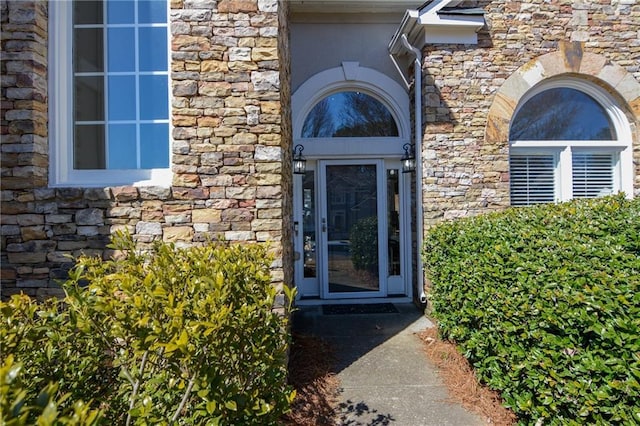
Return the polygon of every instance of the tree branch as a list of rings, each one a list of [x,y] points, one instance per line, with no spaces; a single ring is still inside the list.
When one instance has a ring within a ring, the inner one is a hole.
[[[133,408],[135,403],[135,399],[139,388],[142,375],[147,360],[148,352],[150,351],[146,350],[143,355],[142,360],[140,365],[140,369],[138,377],[133,387],[132,393],[130,399],[130,403],[126,421],[126,426],[129,426],[131,421],[131,411]]]
[[[193,372],[195,373],[191,377],[184,395],[179,406],[178,407],[171,420],[172,423],[176,421],[177,421],[178,418],[180,413],[184,408],[189,397],[197,376],[197,372]]]

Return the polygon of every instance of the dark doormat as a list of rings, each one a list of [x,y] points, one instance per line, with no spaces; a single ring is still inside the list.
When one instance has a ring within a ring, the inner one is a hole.
[[[398,313],[398,311],[392,303],[379,303],[375,304],[349,304],[327,305],[322,305],[323,315],[364,314]]]

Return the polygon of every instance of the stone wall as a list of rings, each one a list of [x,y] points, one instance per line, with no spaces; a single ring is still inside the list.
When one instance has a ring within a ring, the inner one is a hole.
[[[514,1],[477,1],[465,2],[467,6],[484,8],[487,26],[478,34],[479,45],[427,45],[424,50],[424,142],[423,146],[424,170],[425,227],[429,227],[440,220],[476,214],[509,207],[508,137],[496,138],[487,134],[490,110],[503,84],[520,69],[546,54],[560,51],[562,43],[576,42],[586,55],[596,55],[608,63],[613,64],[640,82],[640,4],[636,0],[620,1],[616,0],[593,2],[575,1],[518,0]],[[640,137],[636,126],[634,145],[636,156],[636,195],[640,195]],[[548,72],[547,77],[562,71],[581,77],[580,70],[565,69],[563,62],[567,57],[559,54],[555,72]],[[640,122],[639,104],[627,103],[630,122]],[[583,73],[582,77],[604,82],[603,76],[593,70]],[[501,123],[503,135],[508,133],[508,120]],[[618,83],[604,84],[613,92]],[[616,98],[623,99],[619,92]]]
[[[61,294],[55,280],[64,278],[75,257],[82,253],[107,257],[110,253],[105,248],[111,233],[119,229],[128,229],[142,248],[156,240],[191,245],[220,237],[233,242],[269,242],[275,260],[271,268],[274,284],[291,283],[292,255],[288,246],[291,210],[290,140],[288,105],[288,37],[279,37],[286,32],[286,8],[276,0],[171,0],[172,152],[173,183],[172,187],[47,188],[47,105],[46,86],[47,2],[2,1],[2,297],[21,291],[39,297]]]

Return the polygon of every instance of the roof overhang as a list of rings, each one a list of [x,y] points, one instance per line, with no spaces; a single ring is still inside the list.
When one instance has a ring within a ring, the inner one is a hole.
[[[409,42],[419,49],[428,44],[477,44],[477,33],[485,26],[484,11],[478,8],[458,8],[461,0],[431,0],[414,10],[407,10],[398,29],[394,35],[389,45],[389,51],[393,54],[399,54],[405,50],[400,40],[402,33],[406,35]]]

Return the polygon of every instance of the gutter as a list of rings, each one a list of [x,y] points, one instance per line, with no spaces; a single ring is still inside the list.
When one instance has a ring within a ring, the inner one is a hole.
[[[414,114],[415,130],[415,137],[414,150],[416,165],[416,186],[415,190],[416,204],[416,220],[417,270],[417,281],[419,293],[419,299],[422,304],[426,303],[426,295],[424,289],[424,278],[423,263],[421,255],[423,240],[424,229],[423,212],[423,197],[422,184],[423,180],[422,159],[422,55],[421,51],[409,43],[406,34],[402,33],[400,37],[400,41],[405,48],[414,55],[414,80],[415,110]]]

